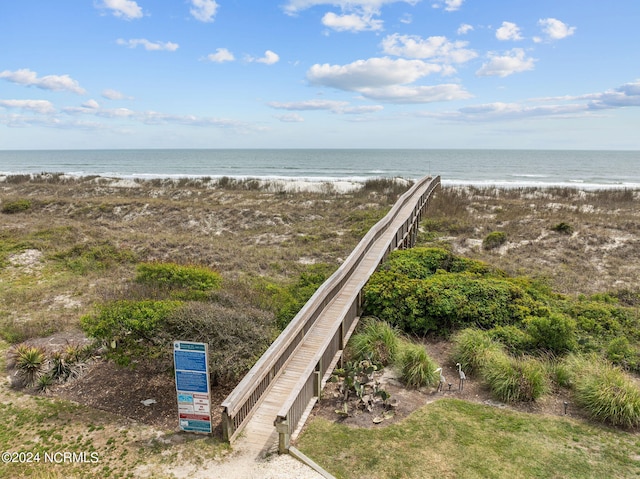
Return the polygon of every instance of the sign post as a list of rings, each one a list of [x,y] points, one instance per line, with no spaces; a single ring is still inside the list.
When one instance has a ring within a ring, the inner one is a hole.
[[[211,402],[210,395],[208,359],[207,355],[209,346],[205,343],[199,343],[184,341],[174,341],[174,364],[180,429],[187,432],[204,433],[212,433],[210,409]]]

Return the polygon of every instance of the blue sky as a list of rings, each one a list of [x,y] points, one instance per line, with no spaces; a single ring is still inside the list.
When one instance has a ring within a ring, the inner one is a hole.
[[[272,1],[206,0],[90,0],[84,1],[4,0],[0,8],[0,149],[153,148],[418,148],[640,149],[640,2],[633,0],[606,2],[587,0],[286,0]]]

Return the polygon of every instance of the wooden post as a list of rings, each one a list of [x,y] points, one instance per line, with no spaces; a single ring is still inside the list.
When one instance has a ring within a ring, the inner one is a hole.
[[[229,442],[230,442],[230,438],[233,434],[232,422],[226,411],[227,410],[223,410],[222,414],[222,418],[223,440]]]
[[[315,375],[316,377],[314,383],[314,395],[318,398],[320,398],[320,396],[322,389],[322,359],[320,359],[320,360],[317,364],[315,370]]]
[[[290,439],[289,424],[287,419],[282,420],[279,416],[275,422],[276,429],[278,433],[279,437],[279,443],[278,450],[279,454],[287,454],[290,446]]]

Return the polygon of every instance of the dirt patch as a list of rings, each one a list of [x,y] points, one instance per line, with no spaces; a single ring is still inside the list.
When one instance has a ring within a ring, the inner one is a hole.
[[[177,400],[174,379],[170,371],[165,370],[159,371],[150,366],[139,366],[134,369],[117,366],[111,362],[100,359],[90,365],[87,371],[78,379],[53,389],[51,394],[88,406],[130,418],[162,430],[178,431]],[[221,423],[221,410],[214,406],[220,404],[233,388],[215,387],[211,391],[213,408],[211,412],[214,435],[222,438]]]

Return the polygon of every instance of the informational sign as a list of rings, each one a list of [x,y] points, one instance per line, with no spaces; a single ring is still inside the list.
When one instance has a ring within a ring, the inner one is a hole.
[[[210,412],[211,408],[208,361],[207,359],[208,347],[206,343],[200,343],[181,341],[174,341],[174,360],[179,422],[180,430],[199,433],[212,433]]]

